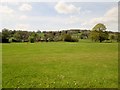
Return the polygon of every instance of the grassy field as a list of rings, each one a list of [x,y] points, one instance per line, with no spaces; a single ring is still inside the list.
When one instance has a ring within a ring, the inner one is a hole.
[[[12,87],[29,88],[33,87],[42,88],[50,88],[48,87],[55,88],[117,88],[118,86],[118,44],[116,43],[87,43],[81,42],[83,43],[77,42],[79,43],[58,42],[50,42],[48,43],[32,43],[34,44],[28,43],[18,43],[4,44],[2,45],[3,49],[2,58],[3,58],[2,63],[2,69],[3,73],[2,80],[2,84],[4,88]]]

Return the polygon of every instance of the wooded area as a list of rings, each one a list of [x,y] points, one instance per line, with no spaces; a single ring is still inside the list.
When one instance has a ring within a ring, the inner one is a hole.
[[[72,29],[68,30],[54,31],[42,31],[38,30],[37,32],[33,31],[27,31],[17,30],[13,30],[5,29],[7,28],[2,29],[2,34],[0,31],[0,37],[3,43],[20,42],[32,42],[30,43],[39,42],[56,42],[60,41],[73,42],[77,42],[81,40],[79,39],[90,39],[95,42],[104,42],[102,41],[108,42],[112,42],[114,40],[118,42],[119,40],[120,42],[120,37],[119,39],[120,33],[118,32],[116,32],[106,31],[106,26],[103,24],[100,23],[94,26],[92,30],[88,30]]]

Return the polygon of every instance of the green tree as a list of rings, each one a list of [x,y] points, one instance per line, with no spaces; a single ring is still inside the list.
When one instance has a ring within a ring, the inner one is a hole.
[[[35,38],[33,36],[29,36],[29,42],[34,43],[35,42]]]
[[[98,24],[94,26],[90,34],[90,38],[94,41],[97,42],[97,41],[101,42],[108,39],[108,35],[109,36],[107,31],[104,30],[106,30],[106,26],[104,24],[100,23],[98,23]]]
[[[22,40],[21,31],[17,31],[13,36],[14,37],[16,41],[21,42]]]
[[[111,41],[111,43],[113,39],[114,41],[116,39],[115,35],[111,34],[110,36],[109,34],[109,38]]]
[[[119,41],[120,43],[120,33],[117,33],[116,38],[118,43]]]
[[[4,43],[8,43],[9,41],[10,36],[11,38],[11,30],[5,28],[3,29],[2,30],[2,42]]]
[[[2,28],[2,39],[9,39],[10,37],[10,31],[8,29],[4,28],[3,30]]]
[[[98,24],[94,26],[92,30],[95,31],[105,31],[107,29],[105,25],[101,23],[98,23]]]
[[[21,31],[20,35],[23,42],[26,42],[30,40],[28,40],[29,36],[29,32],[25,31]]]
[[[97,31],[91,31],[90,36],[90,38],[93,39],[91,40],[96,42],[99,41],[99,32]]]

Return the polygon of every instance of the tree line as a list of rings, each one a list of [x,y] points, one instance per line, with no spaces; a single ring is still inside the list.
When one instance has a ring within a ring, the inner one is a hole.
[[[36,42],[56,42],[60,41],[71,42],[77,42],[81,39],[90,39],[95,42],[111,41],[115,40],[119,42],[120,40],[119,35],[120,37],[120,33],[118,32],[114,32],[106,31],[106,29],[107,29],[105,25],[101,23],[98,23],[98,24],[94,26],[92,30],[87,30],[73,29],[69,30],[55,31],[43,31],[43,32],[39,30],[37,32],[33,31],[29,31],[15,30],[10,30],[5,28],[1,30],[3,31],[1,32],[0,33],[0,39],[2,43],[20,42],[29,42],[33,43]]]

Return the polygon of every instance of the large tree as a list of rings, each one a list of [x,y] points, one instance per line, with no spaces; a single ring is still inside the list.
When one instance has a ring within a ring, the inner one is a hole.
[[[98,24],[94,26],[90,34],[91,39],[96,42],[97,41],[101,42],[108,39],[108,35],[107,31],[104,30],[106,30],[106,26],[104,24],[100,23],[98,23]]]
[[[21,42],[22,40],[22,35],[21,31],[17,31],[13,36],[14,37],[16,41]]]
[[[95,31],[105,31],[107,29],[105,25],[101,23],[99,23],[95,25],[92,30]]]
[[[2,28],[2,42],[4,43],[8,43],[9,42],[9,38],[13,35],[11,33],[12,31],[8,29],[4,28],[3,30]]]
[[[2,30],[2,39],[9,39],[11,35],[10,32],[11,31],[5,28],[3,29]]]

